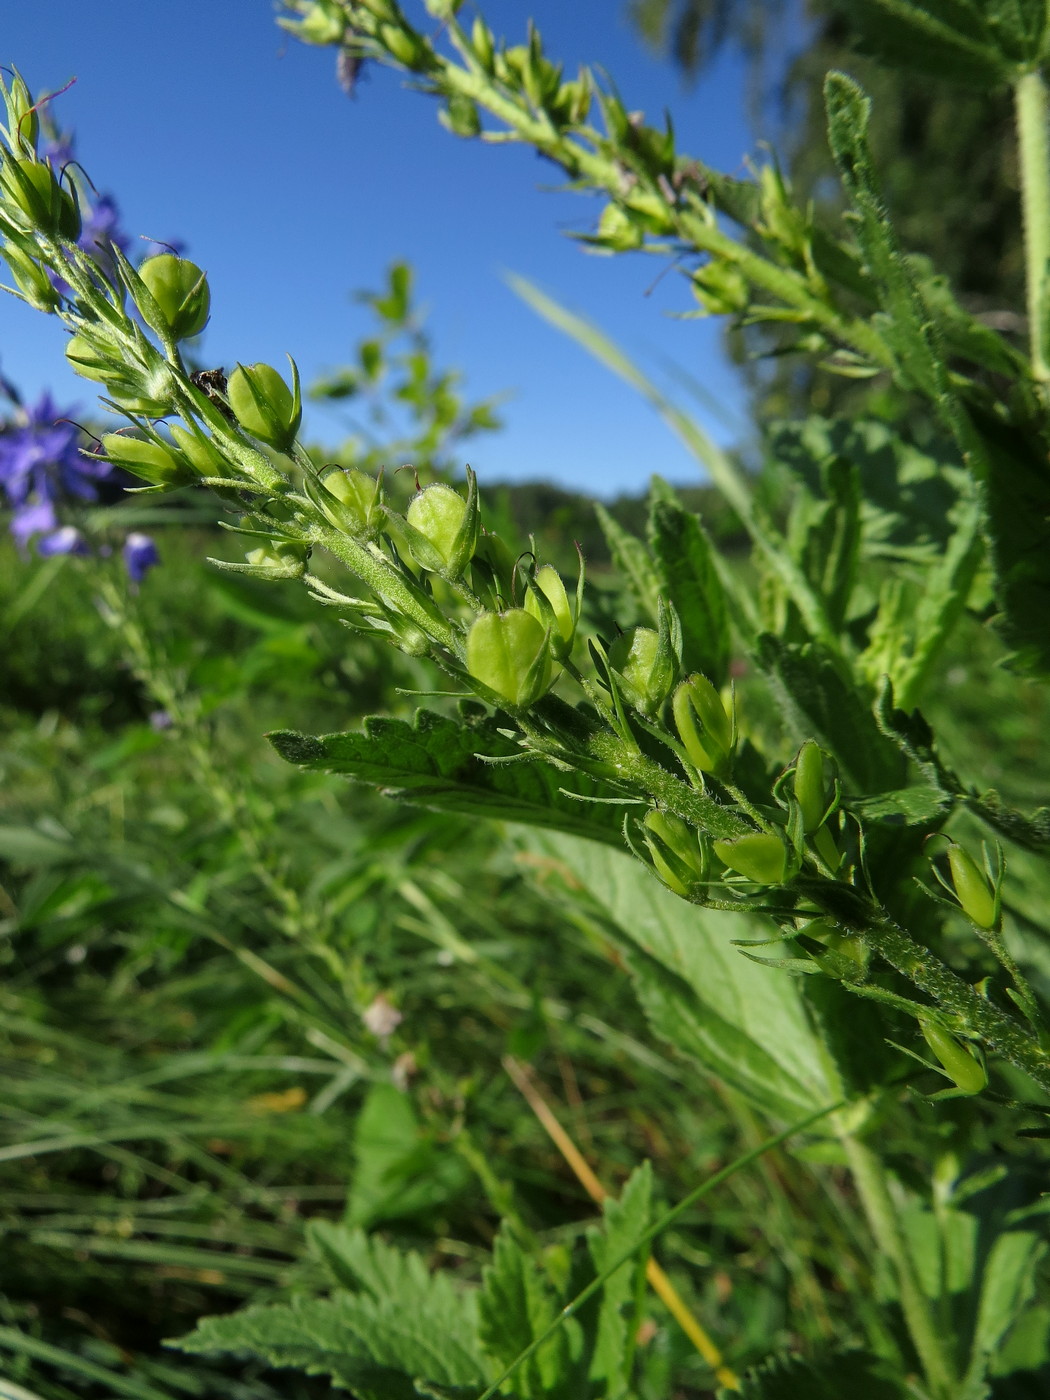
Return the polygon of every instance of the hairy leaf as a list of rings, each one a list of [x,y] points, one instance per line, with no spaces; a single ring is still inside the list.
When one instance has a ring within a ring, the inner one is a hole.
[[[734,1400],[840,1400],[848,1395],[851,1400],[902,1400],[902,1393],[897,1383],[891,1379],[886,1364],[862,1352],[836,1352],[829,1356],[808,1360],[795,1356],[774,1357],[746,1374]],[[729,1400],[730,1392],[719,1392],[719,1400]]]
[[[683,637],[683,671],[704,673],[718,688],[727,680],[730,649],[729,615],[726,598],[715,563],[712,545],[697,516],[683,508],[665,484],[654,478],[649,516],[649,543],[659,577],[662,596],[673,604],[681,621]]]
[[[485,1269],[479,1299],[479,1339],[485,1352],[502,1370],[516,1360],[552,1323],[560,1303],[538,1260],[522,1251],[505,1225],[496,1239],[491,1264]],[[513,1374],[513,1394],[523,1400],[577,1400],[579,1379],[573,1351],[579,1352],[580,1328],[574,1320],[560,1326]]]
[[[604,1394],[611,1397],[625,1394],[630,1384],[630,1362],[633,1349],[631,1333],[632,1318],[629,1309],[635,1300],[648,1253],[644,1250],[634,1261],[624,1264],[606,1280],[603,1289],[596,1336],[589,1371],[589,1379],[605,1383]],[[651,1225],[652,1170],[647,1161],[634,1171],[624,1187],[619,1200],[609,1196],[603,1204],[603,1229],[592,1228],[587,1231],[588,1246],[596,1273],[600,1274],[629,1251]]]
[[[487,764],[482,757],[521,758],[519,747],[499,731],[494,720],[465,724],[424,710],[417,713],[414,723],[382,717],[367,718],[363,731],[314,737],[281,730],[267,736],[280,755],[291,762],[310,769],[342,773],[383,790],[387,794],[429,807],[485,817],[542,825],[619,845],[621,816],[617,808],[581,799],[608,794],[601,784],[576,772],[564,773],[538,760]],[[566,796],[563,788],[578,796]]]
[[[595,503],[595,509],[617,570],[626,581],[645,620],[656,622],[661,592],[661,580],[653,561],[642,542],[623,528],[601,503]]]
[[[820,1106],[834,1096],[827,1082],[821,1048],[811,1028],[796,981],[741,957],[731,940],[759,937],[765,928],[742,914],[691,906],[667,891],[639,862],[594,843],[521,830],[519,838],[529,851],[547,858],[552,873],[564,868],[569,898],[598,914],[624,951],[640,1001],[656,1033],[769,1112],[787,1119]]]

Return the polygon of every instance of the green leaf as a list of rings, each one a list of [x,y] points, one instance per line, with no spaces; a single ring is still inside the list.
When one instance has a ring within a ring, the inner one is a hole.
[[[553,869],[565,868],[568,900],[599,916],[625,954],[639,999],[655,1032],[763,1109],[785,1119],[813,1109],[836,1096],[827,1083],[822,1049],[811,1028],[796,980],[746,960],[733,946],[732,940],[754,938],[765,928],[741,913],[703,909],[681,900],[662,887],[638,861],[594,843],[521,830],[516,836],[528,850],[546,857]]]
[[[407,1095],[388,1083],[372,1085],[357,1117],[354,1130],[355,1166],[346,1205],[346,1223],[365,1226],[385,1220],[404,1219],[429,1211],[459,1194],[466,1183],[467,1169],[459,1157],[436,1149],[423,1133]]]
[[[729,616],[726,597],[718,572],[710,539],[696,515],[684,509],[666,484],[655,477],[650,498],[649,543],[659,578],[659,594],[673,604],[681,622],[684,648],[681,668],[686,673],[700,671],[720,689],[727,681],[730,652]]]
[[[936,403],[944,401],[947,390],[947,371],[932,335],[932,326],[913,274],[902,254],[882,201],[867,139],[871,103],[854,80],[842,73],[830,72],[824,82],[829,141],[844,185],[854,210],[857,238],[880,303],[880,313],[874,320],[896,362],[897,376],[906,387],[916,388]]]
[[[967,804],[971,810],[1004,836],[1027,849],[1041,853],[1050,849],[1050,807],[1042,807],[1027,816],[1006,805],[997,790],[989,790],[979,796],[973,796],[967,799]]]
[[[483,1385],[486,1373],[475,1342],[476,1320],[472,1295],[463,1294],[461,1310],[455,1315],[410,1312],[394,1301],[341,1292],[327,1299],[297,1299],[288,1305],[253,1306],[227,1316],[204,1318],[190,1335],[169,1344],[181,1350],[206,1355],[229,1353],[255,1356],[277,1367],[292,1367],[312,1375],[325,1375],[363,1400],[409,1400],[415,1396],[414,1377],[449,1386]]]
[[[851,1400],[903,1400],[904,1391],[892,1378],[884,1362],[861,1352],[837,1352],[825,1357],[808,1360],[795,1356],[775,1357],[748,1371],[738,1392],[719,1391],[719,1400],[763,1400],[842,1400],[845,1395]]]
[[[996,1238],[985,1265],[967,1379],[982,1379],[1008,1331],[1022,1316],[1034,1294],[1036,1266],[1046,1247],[1045,1242],[1032,1231],[1008,1230]]]
[[[845,8],[860,32],[862,47],[895,69],[908,69],[979,90],[991,90],[1010,80],[1018,66],[1038,62],[1045,44],[1046,6],[1039,0],[912,0],[842,0]]]
[[[625,1395],[630,1384],[634,1333],[637,1329],[631,1310],[636,1299],[649,1251],[643,1250],[634,1261],[615,1270],[604,1283],[589,1373],[589,1380],[605,1383],[604,1395],[609,1397]],[[624,1255],[644,1236],[651,1223],[652,1173],[650,1163],[646,1162],[632,1173],[619,1198],[607,1197],[603,1205],[603,1229],[588,1229],[587,1239],[596,1274],[600,1274]]]
[[[922,785],[865,797],[847,798],[842,806],[866,822],[886,822],[893,825],[919,825],[941,820],[950,808],[952,799],[941,788]]]
[[[553,1322],[560,1304],[537,1259],[524,1253],[505,1224],[496,1239],[491,1263],[483,1272],[482,1287],[478,1298],[480,1343],[485,1353],[495,1361],[501,1370],[511,1365]],[[579,1350],[580,1328],[572,1319],[557,1329],[514,1373],[514,1395],[517,1400],[579,1400],[578,1379],[572,1351]]]
[[[540,825],[620,845],[622,812],[614,807],[579,799],[612,794],[601,783],[577,772],[561,772],[539,760],[491,764],[480,756],[521,759],[522,751],[491,719],[465,724],[424,710],[417,713],[414,723],[382,717],[366,718],[364,731],[313,737],[289,731],[276,731],[267,737],[285,760],[309,769],[342,773],[383,790],[385,794],[437,809]],[[566,796],[563,788],[578,796]]]
[[[600,502],[595,502],[595,510],[616,568],[626,581],[644,617],[652,621],[657,620],[660,595],[661,579],[643,543],[623,528]]]
[[[368,1294],[377,1300],[400,1300],[407,1309],[446,1310],[457,1297],[453,1282],[447,1273],[429,1271],[422,1256],[416,1252],[398,1250],[356,1228],[323,1219],[313,1219],[307,1224],[306,1237],[311,1252],[320,1259],[336,1284],[344,1288]]]
[[[848,791],[865,794],[897,788],[904,777],[904,764],[893,742],[881,733],[872,712],[867,709],[856,686],[847,684],[834,661],[817,643],[789,644],[767,634],[759,638],[756,660],[769,679],[793,738],[800,744],[810,737],[834,755]]]

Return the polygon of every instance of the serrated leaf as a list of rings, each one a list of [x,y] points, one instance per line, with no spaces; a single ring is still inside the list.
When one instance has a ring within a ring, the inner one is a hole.
[[[968,1379],[976,1380],[984,1377],[991,1361],[1009,1330],[1018,1320],[1033,1297],[1036,1266],[1046,1247],[1045,1241],[1031,1231],[1010,1230],[999,1235],[992,1246],[984,1269],[977,1320],[975,1325]]]
[[[1017,844],[1038,853],[1046,852],[1050,847],[1050,807],[1041,807],[1028,816],[1008,806],[997,791],[989,790],[979,796],[970,797],[967,801],[969,808],[1000,833]]]
[[[430,1211],[459,1194],[466,1183],[467,1170],[460,1157],[436,1150],[423,1133],[407,1095],[392,1085],[379,1083],[371,1086],[354,1124],[355,1163],[346,1205],[346,1223],[364,1227],[385,1220],[400,1219]]]
[[[504,1225],[496,1239],[491,1264],[484,1270],[481,1290],[478,1299],[480,1345],[501,1370],[512,1364],[549,1326],[557,1313],[559,1301],[536,1260],[525,1253]],[[579,1325],[570,1321],[559,1328],[513,1372],[514,1395],[520,1400],[577,1400],[572,1388],[578,1384],[571,1343],[579,1341]]]
[[[328,1375],[336,1384],[370,1400],[410,1400],[416,1393],[412,1378],[418,1376],[444,1386],[483,1385],[486,1373],[475,1344],[476,1324],[471,1296],[464,1295],[462,1314],[454,1319],[409,1313],[393,1300],[378,1301],[363,1295],[341,1293],[327,1299],[295,1299],[291,1304],[254,1306],[226,1316],[202,1319],[193,1333],[170,1344],[194,1354],[249,1354],[277,1367],[293,1367],[312,1375]]]
[[[790,644],[768,634],[758,638],[757,661],[769,679],[793,738],[800,744],[810,737],[835,756],[847,790],[864,795],[898,787],[904,776],[904,765],[894,743],[881,733],[872,712],[866,708],[856,687],[846,683],[833,659],[816,643]]]
[[[490,720],[468,725],[424,710],[417,713],[414,723],[382,717],[366,718],[363,731],[317,736],[279,730],[267,736],[279,754],[290,762],[310,769],[340,773],[383,790],[385,794],[429,807],[466,814],[546,826],[620,846],[622,812],[614,807],[579,799],[612,795],[599,782],[577,772],[563,773],[539,760],[499,764],[485,763],[481,756],[521,758],[521,749]],[[563,788],[578,795],[566,796]]]
[[[726,598],[715,562],[712,545],[697,516],[683,508],[656,477],[653,487],[648,528],[650,549],[658,572],[661,594],[674,605],[681,622],[684,648],[681,668],[686,673],[699,671],[720,688],[727,681],[730,652],[729,615]]]
[[[322,1219],[314,1219],[307,1224],[306,1237],[311,1252],[320,1259],[336,1284],[353,1291],[365,1292],[377,1300],[399,1300],[407,1309],[444,1310],[459,1302],[453,1282],[446,1273],[429,1271],[422,1256],[415,1252],[398,1250],[384,1243],[379,1237],[350,1226]]]
[[[632,1319],[627,1311],[635,1299],[648,1254],[646,1249],[635,1260],[620,1267],[606,1281],[603,1287],[595,1340],[588,1374],[590,1380],[606,1383],[602,1394],[610,1397],[623,1395],[629,1386],[633,1347],[629,1330]],[[652,1171],[648,1161],[634,1171],[624,1187],[619,1199],[607,1197],[603,1205],[603,1229],[588,1229],[587,1239],[596,1274],[600,1274],[634,1247],[651,1225]]]
[[[815,1109],[835,1096],[826,1079],[822,1049],[812,1030],[796,980],[748,961],[733,947],[733,940],[753,937],[762,926],[736,912],[702,909],[672,896],[637,860],[593,843],[521,830],[516,837],[529,851],[546,857],[554,871],[563,866],[573,883],[566,897],[599,914],[624,952],[639,999],[655,1033],[739,1091],[760,1108],[786,1119]]]
[[[739,1391],[732,1393],[734,1400],[841,1400],[846,1395],[852,1400],[903,1400],[903,1390],[892,1378],[884,1362],[863,1352],[839,1352],[825,1357],[806,1360],[796,1356],[773,1357],[745,1374]],[[718,1400],[730,1400],[730,1392],[720,1391]]]
[[[980,90],[991,90],[1009,81],[1016,67],[1038,61],[1044,42],[1046,11],[1040,0],[901,0],[844,0],[844,5],[860,33],[862,48],[893,67],[907,69]]]

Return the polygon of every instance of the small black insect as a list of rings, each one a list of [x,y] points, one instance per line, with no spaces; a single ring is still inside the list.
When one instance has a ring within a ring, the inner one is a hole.
[[[225,397],[228,383],[224,370],[220,367],[215,369],[200,371],[191,375],[191,381],[230,421],[234,421],[234,416]]]

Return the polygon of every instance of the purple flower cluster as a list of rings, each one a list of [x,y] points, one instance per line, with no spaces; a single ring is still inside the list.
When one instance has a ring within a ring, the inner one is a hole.
[[[61,415],[47,392],[30,408],[19,406],[7,422],[0,421],[0,489],[12,509],[10,531],[22,551],[35,536],[37,552],[45,556],[63,553],[88,554],[88,545],[77,527],[59,522],[58,507],[71,502],[92,502],[98,499],[98,482],[113,480],[116,472],[111,463],[95,461],[81,453],[78,446],[79,429]],[[130,533],[124,547],[124,558],[131,580],[137,584],[158,560],[157,549],[148,535]]]

